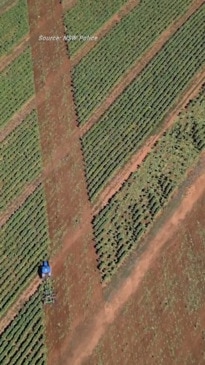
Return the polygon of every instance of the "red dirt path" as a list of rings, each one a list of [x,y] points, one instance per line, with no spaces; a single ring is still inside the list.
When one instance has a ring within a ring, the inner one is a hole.
[[[163,126],[159,133],[149,138],[144,144],[132,157],[128,163],[121,168],[121,169],[107,185],[103,190],[99,197],[98,196],[97,201],[93,206],[93,215],[97,215],[101,209],[105,206],[115,193],[121,188],[123,184],[128,178],[132,172],[135,172],[146,157],[151,151],[155,144],[163,134],[167,130],[175,123],[177,116],[182,109],[188,104],[188,102],[197,96],[199,92],[201,87],[205,81],[205,70],[199,72],[191,81],[187,87],[182,97],[172,110],[168,114],[165,118]]]
[[[158,256],[162,248],[166,243],[175,233],[179,227],[179,224],[185,219],[186,215],[190,212],[195,204],[205,192],[205,173],[203,173],[187,191],[180,205],[172,216],[168,219],[164,225],[158,232],[157,236],[153,239],[148,248],[142,255],[137,265],[129,277],[122,284],[120,288],[108,302],[93,317],[93,319],[87,327],[81,328],[76,332],[69,346],[68,345],[67,340],[64,345],[62,357],[62,365],[81,365],[84,359],[91,355],[94,349],[105,332],[109,324],[112,323],[124,305],[132,295],[136,292],[139,287],[141,282],[149,269]],[[203,153],[202,158],[202,162],[205,163],[205,156]]]
[[[97,39],[97,40],[92,42],[88,42],[77,51],[71,58],[71,66],[72,68],[76,66],[80,61],[80,60],[88,54],[98,43],[118,22],[130,12],[139,4],[140,0],[128,0],[126,4],[125,4],[111,17],[92,35],[98,38]]]
[[[189,8],[184,15],[183,15],[176,21],[172,24],[164,31],[162,33],[157,40],[144,54],[140,59],[136,61],[132,67],[128,70],[112,88],[108,96],[93,112],[91,116],[85,124],[81,128],[80,134],[83,136],[99,119],[105,112],[123,92],[128,85],[136,78],[161,49],[180,27],[204,4],[204,0],[198,0],[193,2]]]
[[[99,274],[96,268],[96,256],[92,241],[91,210],[86,189],[83,161],[71,91],[70,66],[65,42],[43,42],[38,40],[39,35],[60,35],[64,33],[64,28],[62,20],[63,12],[62,7],[57,0],[45,0],[44,2],[36,0],[28,0],[31,35],[30,34],[34,70],[37,106],[43,161],[43,173],[48,216],[49,232],[51,243],[51,260],[53,268],[55,289],[57,296],[57,303],[46,310],[48,354],[48,364],[59,363],[59,352],[65,336],[70,334],[77,325],[92,312],[95,305],[101,302],[102,294]],[[40,20],[42,15],[46,22]]]

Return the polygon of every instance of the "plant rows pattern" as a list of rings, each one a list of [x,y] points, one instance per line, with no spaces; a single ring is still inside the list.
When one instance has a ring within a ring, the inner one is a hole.
[[[108,205],[95,217],[93,222],[96,241],[96,250],[98,257],[98,267],[102,276],[102,280],[108,281],[119,266],[129,254],[132,249],[136,249],[139,244],[139,240],[143,235],[152,225],[156,218],[157,214],[168,202],[173,192],[177,187],[185,178],[187,169],[191,167],[199,155],[200,151],[205,148],[205,86],[198,99],[193,101],[179,119],[171,130],[166,133],[155,145],[151,152],[136,172],[132,174],[124,184],[119,192],[113,197]]]
[[[179,2],[178,0],[169,1],[165,0],[142,0],[138,6],[115,26],[74,69],[73,74],[74,91],[79,123],[85,123],[88,118],[96,107],[104,100],[110,89],[120,78],[124,72],[128,70],[136,60],[143,56],[143,54],[159,36],[161,32],[167,28],[178,16],[185,12],[192,0],[183,0]]]
[[[19,126],[3,141],[2,148],[2,160],[0,163],[0,179],[3,185],[2,191],[3,203],[3,209],[5,209],[8,203],[12,201],[15,197],[17,195],[21,193],[26,184],[32,181],[40,174],[41,168],[41,162],[40,145],[38,123],[36,110],[33,110]]]
[[[7,11],[0,16],[0,56],[7,54],[15,45],[15,44],[19,42],[21,38],[29,32],[28,16],[27,9],[27,0],[18,0],[15,6],[12,7]]]
[[[64,22],[67,29],[67,35],[86,36],[90,36],[100,27],[123,5],[128,1],[126,0],[106,0],[78,0],[77,4],[67,12],[64,18]],[[74,54],[84,42],[81,40],[77,39],[69,42],[69,50],[71,54]]]
[[[0,127],[4,126],[11,117],[34,93],[34,86],[33,73],[31,51],[29,47],[7,67],[3,71],[0,76],[0,106],[1,114]]]
[[[85,135],[82,140],[84,154],[86,165],[86,174],[90,199],[94,200],[112,176],[123,164],[127,162],[132,154],[135,153],[149,135],[156,132],[156,128],[160,126],[165,116],[177,101],[185,89],[190,80],[203,64],[205,59],[204,33],[202,25],[205,14],[205,5],[198,12],[194,14],[190,20],[176,33],[136,79],[132,82],[104,114],[101,118]]]
[[[0,344],[0,363],[3,365],[46,365],[45,339],[44,336],[44,322],[41,298],[38,291],[25,305],[18,314],[1,335]]]
[[[46,215],[45,199],[42,187],[40,185],[31,196],[29,196],[25,202],[10,218],[1,230],[0,261],[1,272],[0,279],[0,317],[6,312],[20,294],[37,274],[37,268],[38,264],[47,254],[49,240],[48,235],[48,231]]]

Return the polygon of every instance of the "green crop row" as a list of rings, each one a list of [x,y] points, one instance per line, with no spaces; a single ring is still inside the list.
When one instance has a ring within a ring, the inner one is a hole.
[[[21,38],[29,32],[28,14],[27,9],[27,0],[18,0],[15,6],[12,7],[7,11],[0,15],[0,56],[7,54],[14,46],[17,43],[21,40]]]
[[[46,364],[46,353],[44,333],[44,319],[40,293],[36,292],[30,299],[21,310],[15,318],[4,331],[1,335],[0,342],[0,363],[3,365],[33,365]]]
[[[107,206],[95,217],[93,222],[96,241],[96,250],[98,257],[98,267],[102,275],[102,280],[109,280],[113,274],[133,249],[137,249],[140,239],[150,228],[156,219],[157,213],[161,211],[168,202],[173,192],[185,178],[186,172],[194,163],[198,157],[201,150],[205,148],[205,85],[198,99],[192,102],[173,127],[155,144],[154,148],[135,173],[131,174],[127,181],[124,183],[120,191],[116,193]]]
[[[12,62],[9,66],[4,69],[0,75],[0,104],[1,114],[0,127],[4,126],[11,117],[34,93],[34,87],[33,70],[31,52],[30,48],[27,48],[23,53]]]
[[[100,27],[123,5],[128,1],[126,0],[114,0],[110,1],[100,0],[79,0],[75,6],[68,11],[65,15],[64,19],[64,23],[67,29],[67,35],[90,36]],[[69,49],[71,54],[75,53],[78,49],[83,43],[83,41],[78,39],[70,42],[69,45]]]
[[[90,199],[93,201],[115,172],[121,168],[138,149],[149,135],[155,133],[156,129],[163,121],[165,116],[181,96],[190,80],[203,64],[205,59],[204,35],[203,28],[201,25],[205,16],[205,5],[188,20],[169,41],[143,71],[125,90],[104,114],[101,118],[87,133],[83,138],[82,142],[86,166],[86,174]]]
[[[0,162],[0,179],[3,185],[2,191],[3,209],[5,209],[8,203],[12,201],[15,196],[21,193],[26,184],[34,180],[39,174],[41,170],[41,159],[40,148],[39,133],[36,110],[33,110],[19,126],[3,141],[2,148],[2,159]]]
[[[184,13],[191,1],[192,0],[183,0],[179,2],[178,0],[169,1],[165,0],[143,0],[134,10],[121,20],[99,43],[88,55],[84,57],[78,65],[74,68],[73,73],[74,92],[75,96],[79,123],[85,123],[88,118],[96,107],[104,100],[110,89],[131,66],[138,59],[142,58],[144,53],[167,27],[175,20]]]
[[[41,184],[33,194],[29,196],[23,205],[15,212],[1,229],[0,262],[0,317],[4,314],[15,301],[18,296],[37,274],[38,265],[42,259],[46,258],[47,254],[49,240],[48,231],[44,193]]]

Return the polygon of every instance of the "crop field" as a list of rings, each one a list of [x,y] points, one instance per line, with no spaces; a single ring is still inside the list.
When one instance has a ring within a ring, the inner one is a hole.
[[[7,53],[11,51],[14,46],[29,32],[29,27],[27,9],[27,0],[18,0],[15,5],[1,15],[0,16],[0,56],[6,55]]]
[[[94,110],[106,96],[109,92],[110,88],[117,82],[126,70],[131,67],[136,60],[142,57],[147,48],[157,39],[162,31],[180,15],[184,13],[191,1],[189,0],[177,1],[167,2],[167,0],[156,1],[144,0],[129,14],[120,21],[94,48],[73,70],[73,75],[75,102],[77,107],[78,121],[80,124],[85,123],[88,118]],[[201,35],[203,30],[201,26]]]
[[[8,121],[15,112],[17,112],[24,102],[28,100],[34,93],[34,89],[33,70],[32,63],[31,52],[30,48],[28,48],[7,67],[3,71],[0,75],[0,82],[1,86],[0,91],[0,100],[1,118],[0,127],[2,128]]]
[[[114,196],[110,202],[95,218],[93,222],[96,240],[96,249],[99,259],[99,268],[103,280],[109,281],[113,274],[129,254],[131,250],[136,249],[140,238],[148,230],[155,220],[157,215],[168,202],[172,193],[186,177],[186,172],[192,165],[199,155],[200,151],[205,148],[205,120],[204,116],[205,104],[205,87],[203,91],[196,101],[190,104],[188,109],[181,117],[171,130],[166,133],[158,142],[148,157],[135,173],[134,172],[124,184],[121,190]]]
[[[75,6],[65,14],[64,21],[65,25],[67,28],[67,35],[76,36],[90,36],[110,17],[123,5],[128,1],[126,0],[115,0],[111,1],[95,0],[79,0]],[[75,53],[83,43],[82,40],[77,39],[69,42],[69,49],[71,56]]]
[[[204,229],[205,177],[204,171],[205,149],[205,63],[204,31],[205,5],[203,0],[106,0],[0,0],[0,56],[2,60],[0,76],[0,135],[1,145],[0,168],[0,229],[0,364],[5,365],[156,365],[204,365],[205,355],[203,348],[205,323],[204,306],[205,280],[204,273],[205,233]],[[49,260],[52,274],[51,281],[42,281],[40,270],[43,260]],[[50,293],[51,285],[55,300],[45,304],[45,287]],[[96,34],[97,40],[83,39]],[[65,41],[64,34],[74,39]]]
[[[0,263],[1,267],[0,288],[0,318],[4,315],[8,309],[15,301],[19,295],[37,274],[37,268],[43,258],[47,256],[49,240],[46,214],[45,199],[43,190],[40,185],[33,194],[29,196],[23,205],[17,210],[15,212],[1,229]]]
[[[119,98],[112,105],[102,117],[88,132],[84,137],[82,142],[86,164],[86,174],[90,198],[93,200],[94,198],[109,180],[113,173],[123,165],[130,157],[143,143],[146,137],[153,133],[173,104],[183,91],[190,79],[194,74],[203,64],[205,57],[203,28],[200,26],[205,15],[205,6],[202,7],[170,40],[144,70],[139,77],[136,78]]]
[[[166,364],[175,365],[203,365],[205,360],[205,326],[204,309],[205,275],[204,267],[205,253],[205,232],[204,225],[205,213],[204,209],[205,195],[201,199],[187,217],[185,221],[181,223],[175,235],[169,240],[156,261],[152,265],[143,280],[138,291],[129,300],[116,317],[115,321],[111,324],[88,360],[82,363],[86,365],[110,365],[114,363],[118,365],[124,365],[135,364],[144,365],[157,364],[162,365]]]
[[[2,157],[0,173],[0,178],[3,185],[2,189],[3,209],[5,209],[8,203],[10,203],[17,195],[21,193],[26,184],[34,180],[41,172],[41,156],[37,115],[36,110],[33,110],[25,119],[2,143]]]
[[[44,330],[44,316],[42,308],[41,297],[40,292],[37,292],[25,305],[11,323],[4,331],[1,335],[0,342],[0,363],[4,365],[46,365],[45,337]]]

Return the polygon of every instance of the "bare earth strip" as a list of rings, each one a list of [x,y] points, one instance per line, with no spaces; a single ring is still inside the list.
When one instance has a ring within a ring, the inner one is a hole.
[[[161,137],[165,131],[171,127],[174,123],[179,113],[188,103],[192,99],[197,96],[203,83],[205,83],[205,70],[198,73],[191,82],[184,94],[177,105],[168,114],[164,121],[163,127],[158,134],[150,137],[140,149],[134,154],[129,162],[124,166],[122,168],[107,185],[102,192],[93,208],[93,215],[97,215],[102,208],[106,206],[108,202],[112,197],[121,187],[123,183],[127,180],[131,173],[136,171],[145,158],[151,151],[154,145]]]
[[[20,40],[20,43],[16,45],[14,49],[13,49],[10,51],[12,52],[5,56],[2,56],[0,59],[0,72],[2,72],[4,68],[5,68],[17,58],[26,48],[29,44],[29,41],[30,37],[28,33],[24,38]]]
[[[150,243],[149,247],[142,255],[139,262],[133,270],[131,274],[122,284],[120,288],[109,301],[107,301],[103,308],[100,309],[93,319],[89,326],[84,330],[79,328],[70,344],[69,348],[65,345],[64,352],[62,356],[62,364],[67,365],[80,365],[86,357],[90,356],[105,332],[108,325],[112,323],[124,305],[128,300],[137,290],[143,278],[153,263],[159,255],[160,251],[167,241],[167,240],[171,238],[176,231],[180,223],[192,209],[195,204],[205,191],[205,172],[201,176],[197,177],[193,185],[187,190],[185,195],[182,200],[180,205],[159,231],[157,235]],[[205,155],[202,153],[202,164],[205,163]]]
[[[35,96],[32,96],[22,107],[20,110],[15,113],[8,123],[0,132],[0,143],[16,128],[17,128],[25,118],[32,110],[36,108],[36,101]]]
[[[18,313],[20,310],[29,299],[37,290],[41,283],[41,279],[37,277],[32,282],[24,291],[17,300],[11,308],[7,313],[5,317],[3,317],[0,321],[0,335],[4,330],[15,317]]]
[[[142,71],[148,64],[156,55],[174,34],[204,3],[204,0],[197,0],[199,1],[194,1],[186,13],[170,26],[162,33],[154,44],[145,53],[143,57],[135,62],[134,66],[130,69],[119,79],[118,83],[114,85],[109,95],[100,106],[95,109],[92,115],[88,120],[85,125],[81,126],[81,137],[90,129],[109,108],[128,86]]]
[[[86,56],[96,45],[114,26],[116,24],[125,16],[130,12],[139,4],[139,0],[129,0],[126,4],[122,6],[118,12],[117,12],[105,23],[92,35],[96,37],[97,37],[97,41],[92,41],[88,42],[77,51],[71,58],[71,66],[72,68],[78,64],[82,58]]]

